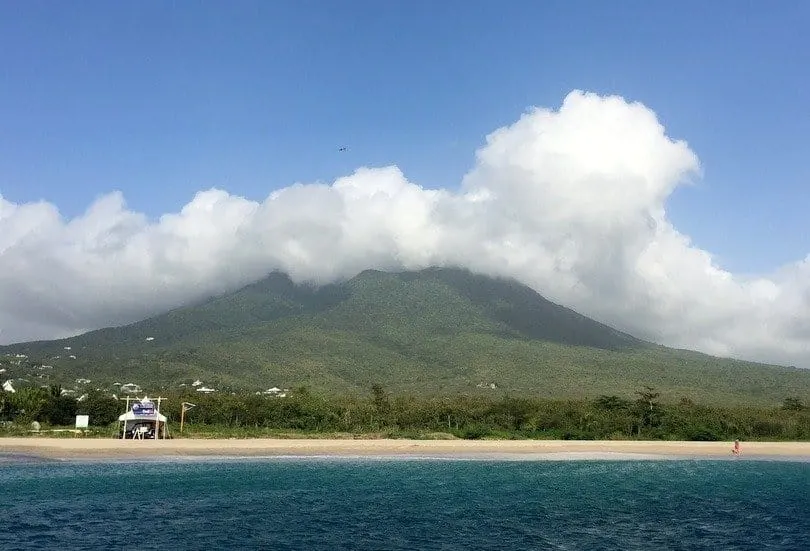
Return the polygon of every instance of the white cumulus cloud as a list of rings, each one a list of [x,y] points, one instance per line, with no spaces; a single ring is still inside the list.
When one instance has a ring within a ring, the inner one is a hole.
[[[739,277],[720,268],[708,252],[697,248],[667,220],[666,201],[675,188],[700,175],[699,159],[686,143],[669,138],[653,111],[639,103],[574,90],[557,109],[535,108],[514,123],[490,134],[458,191],[428,190],[408,180],[397,167],[363,168],[330,184],[297,184],[275,191],[260,204],[217,189],[200,192],[178,213],[166,214],[155,222],[127,209],[121,193],[112,193],[96,201],[82,216],[65,221],[55,206],[44,202],[17,205],[0,198],[0,342],[61,337],[104,326],[125,323],[249,283],[278,268],[296,280],[323,283],[356,274],[364,269],[416,269],[431,266],[463,266],[485,274],[510,276],[524,282],[548,298],[631,333],[664,344],[735,357],[810,367],[810,257],[756,279]]]

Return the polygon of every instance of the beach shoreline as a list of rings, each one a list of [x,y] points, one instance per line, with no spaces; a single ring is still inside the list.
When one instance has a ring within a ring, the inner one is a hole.
[[[733,458],[731,442],[655,441],[497,440],[419,440],[397,439],[276,439],[272,438],[220,439],[125,440],[113,439],[82,438],[2,437],[0,441],[0,455],[36,457],[46,459],[106,459],[188,457],[433,457],[493,459],[610,458],[623,459],[646,458]],[[741,457],[776,459],[810,458],[810,442],[743,442]]]

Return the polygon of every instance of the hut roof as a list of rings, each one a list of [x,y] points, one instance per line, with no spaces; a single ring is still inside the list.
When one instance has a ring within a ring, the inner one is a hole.
[[[131,410],[119,416],[118,421],[130,421],[134,420],[151,421],[155,421],[166,422],[167,418],[163,415],[156,412],[153,414],[146,415],[142,414],[136,414]]]

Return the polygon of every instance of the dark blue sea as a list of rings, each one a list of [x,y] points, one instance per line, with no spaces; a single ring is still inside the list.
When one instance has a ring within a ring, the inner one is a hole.
[[[176,460],[117,462],[50,462],[8,457],[0,463],[0,548],[4,551],[39,549],[92,550],[125,549],[209,550],[213,549],[326,550],[357,549],[391,550],[612,549],[810,550],[810,463],[805,461],[623,460],[506,461],[425,459],[307,459],[299,458]]]

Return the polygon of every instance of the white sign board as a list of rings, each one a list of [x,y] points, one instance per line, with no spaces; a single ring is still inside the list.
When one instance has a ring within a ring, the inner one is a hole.
[[[77,415],[76,418],[76,428],[88,428],[89,424],[89,415]]]

